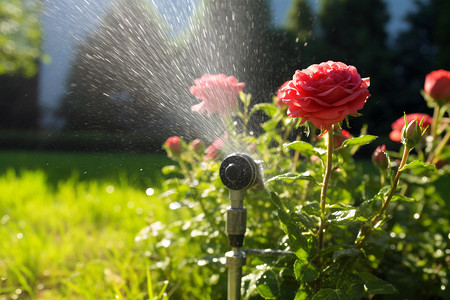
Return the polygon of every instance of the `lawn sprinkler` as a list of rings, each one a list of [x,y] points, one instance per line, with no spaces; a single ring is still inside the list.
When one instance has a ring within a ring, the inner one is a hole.
[[[224,159],[220,167],[219,174],[223,183],[229,190],[229,194],[231,205],[227,208],[226,223],[226,230],[231,251],[226,253],[226,264],[228,268],[228,275],[227,300],[236,300],[241,298],[241,288],[242,268],[245,264],[246,254],[271,256],[276,255],[294,255],[289,251],[282,251],[266,249],[242,249],[246,228],[246,222],[247,212],[243,204],[246,190],[253,187],[258,187],[263,188],[263,182],[262,178],[263,171],[261,163],[257,163],[248,155],[239,153],[235,153],[228,156]]]

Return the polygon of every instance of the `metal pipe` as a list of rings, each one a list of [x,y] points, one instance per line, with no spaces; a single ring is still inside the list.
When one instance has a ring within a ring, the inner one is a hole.
[[[241,299],[241,285],[242,271],[242,267],[245,263],[245,253],[236,247],[231,251],[230,251],[225,254],[226,258],[226,263],[228,270],[227,296],[227,300],[237,300]]]

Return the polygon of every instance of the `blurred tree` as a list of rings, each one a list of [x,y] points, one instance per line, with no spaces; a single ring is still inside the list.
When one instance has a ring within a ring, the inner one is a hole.
[[[41,43],[42,35],[39,19],[40,9],[40,2],[35,0],[1,0],[0,5],[0,74],[13,74],[20,73],[26,77],[31,77],[37,73],[39,60],[41,53],[40,47]]]
[[[419,92],[423,87],[426,74],[435,69],[445,67],[439,63],[439,58],[449,57],[449,53],[443,53],[439,47],[436,38],[444,32],[448,32],[448,28],[438,28],[439,20],[444,20],[445,18],[438,18],[439,14],[448,15],[445,11],[440,12],[439,4],[443,8],[439,0],[428,0],[426,1],[415,1],[415,8],[405,17],[409,27],[398,35],[393,47],[394,55],[393,64],[393,69],[396,75],[398,84],[395,104],[399,107],[403,107],[403,110],[408,113],[421,112],[429,112],[425,102]]]
[[[39,60],[41,57],[41,47],[42,34],[39,20],[40,8],[40,1],[32,0],[2,0],[0,3],[0,128],[11,129],[30,129],[38,127],[39,115],[39,107],[37,97],[37,75]]]
[[[173,77],[171,50],[164,24],[158,16],[152,5],[146,1],[122,0],[116,2],[105,16],[99,28],[80,44],[76,52],[76,56],[72,65],[72,71],[68,78],[68,94],[63,98],[59,112],[67,122],[67,128],[73,130],[87,130],[143,132],[159,136],[163,133],[160,127],[164,124],[164,130],[170,134],[171,122],[166,110],[161,104],[165,95],[164,84]]]

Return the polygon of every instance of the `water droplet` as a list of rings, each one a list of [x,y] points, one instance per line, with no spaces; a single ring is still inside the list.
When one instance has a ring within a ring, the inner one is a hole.
[[[177,202],[172,202],[171,204],[170,202],[169,208],[173,210],[175,210],[181,208],[181,203]]]
[[[154,189],[150,188],[148,188],[146,189],[146,193],[148,196],[152,196],[154,193]]]
[[[138,215],[142,214],[144,210],[142,209],[144,208],[139,207],[137,209],[136,207],[136,212]]]
[[[6,224],[10,219],[9,215],[5,215],[1,218],[0,222],[2,225]]]
[[[417,219],[416,220],[420,218],[420,214],[416,213],[415,213],[413,217],[415,218],[413,219]]]
[[[17,236],[18,239],[22,239],[23,238],[23,234],[22,233],[18,233]]]
[[[115,205],[117,206],[114,206],[113,210],[116,212],[120,212],[121,208],[121,206],[119,205]]]
[[[127,207],[131,209],[134,208],[135,204],[133,201],[129,201],[127,204]]]

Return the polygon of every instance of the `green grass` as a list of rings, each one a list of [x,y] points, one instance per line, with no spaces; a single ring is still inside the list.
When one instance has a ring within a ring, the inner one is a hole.
[[[134,241],[135,236],[148,224],[156,221],[171,222],[165,203],[158,199],[161,178],[160,169],[168,161],[160,155],[131,155],[49,153],[33,152],[0,152],[0,237],[0,299],[143,299],[149,296],[146,265],[151,263],[145,253]],[[156,295],[164,284],[156,281],[152,283]],[[154,194],[148,195],[145,190],[150,187],[154,190]]]

